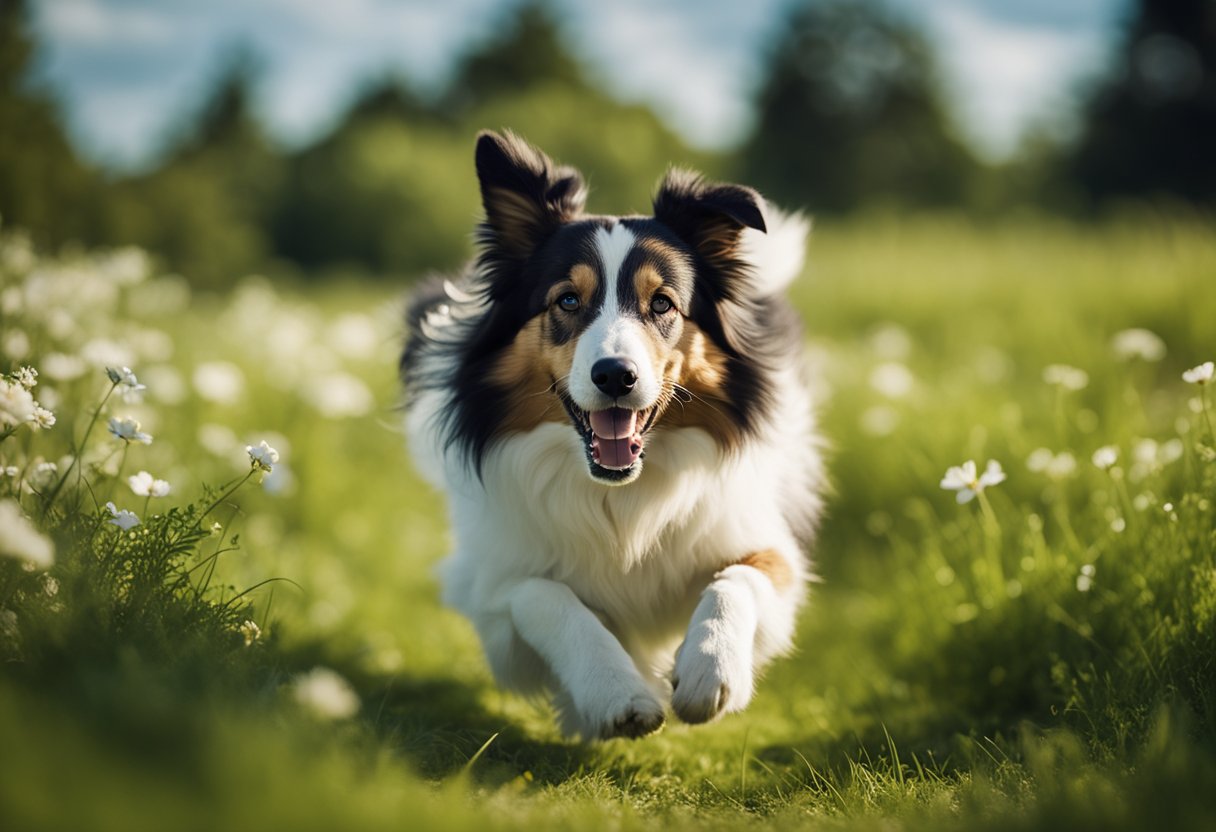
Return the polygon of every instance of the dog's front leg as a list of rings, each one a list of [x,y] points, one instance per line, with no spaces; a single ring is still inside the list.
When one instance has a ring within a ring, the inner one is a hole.
[[[751,699],[755,674],[771,658],[787,649],[792,637],[797,606],[802,596],[802,585],[791,565],[792,561],[772,550],[763,550],[719,571],[704,592],[691,620],[686,637],[677,652],[673,678],[672,710],[686,723],[704,723],[724,713],[742,710]]]
[[[664,707],[649,690],[629,656],[619,642],[565,584],[535,577],[523,582],[513,589],[510,598],[511,619],[520,637],[542,657],[563,689],[573,720],[575,730],[586,739],[622,736],[641,737],[658,729],[664,722]]]

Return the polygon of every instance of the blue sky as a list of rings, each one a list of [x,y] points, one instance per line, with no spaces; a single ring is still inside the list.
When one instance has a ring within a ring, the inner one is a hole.
[[[263,60],[258,103],[273,133],[289,143],[303,143],[329,126],[362,81],[395,71],[431,89],[443,83],[457,57],[472,44],[491,35],[516,0],[34,0],[35,26],[45,48],[40,73],[58,89],[79,146],[92,157],[121,167],[146,161],[177,119],[194,108],[226,53],[237,43],[252,48]],[[724,148],[744,136],[751,122],[750,97],[760,80],[764,53],[778,32],[790,0],[554,0],[567,39],[597,78],[622,99],[648,103],[695,146]],[[920,21],[937,47],[957,121],[979,151],[992,159],[1007,155],[1030,124],[1067,130],[1070,98],[1078,83],[1101,69],[1128,0],[888,0],[895,8]]]

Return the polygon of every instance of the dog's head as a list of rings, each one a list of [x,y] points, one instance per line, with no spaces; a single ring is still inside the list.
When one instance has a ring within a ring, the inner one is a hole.
[[[605,484],[627,484],[640,476],[647,447],[672,427],[702,427],[727,448],[738,443],[756,425],[770,396],[770,374],[780,343],[788,347],[788,338],[771,336],[790,330],[789,310],[758,277],[746,235],[766,232],[765,208],[761,196],[745,186],[709,183],[688,172],[670,171],[654,197],[654,217],[611,217],[584,215],[586,188],[579,172],[558,165],[514,135],[480,134],[475,155],[486,219],[477,232],[481,251],[476,270],[489,306],[476,325],[456,378],[457,431],[478,458],[496,438],[550,421],[567,422],[582,443],[590,476]]]

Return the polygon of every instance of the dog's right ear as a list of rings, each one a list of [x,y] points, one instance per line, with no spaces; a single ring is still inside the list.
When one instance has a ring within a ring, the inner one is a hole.
[[[482,241],[512,259],[525,259],[556,227],[580,215],[585,205],[586,189],[582,176],[573,168],[555,165],[546,155],[509,131],[501,135],[492,131],[482,131],[478,136],[475,158],[486,220],[482,228]]]

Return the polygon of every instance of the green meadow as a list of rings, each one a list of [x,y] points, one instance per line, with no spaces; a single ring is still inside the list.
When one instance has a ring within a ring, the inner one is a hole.
[[[0,425],[0,829],[26,829],[734,828],[829,829],[1212,829],[1216,808],[1216,394],[1182,373],[1216,357],[1216,238],[1209,217],[1141,212],[1091,227],[1029,217],[982,225],[956,217],[873,217],[817,226],[794,300],[802,313],[833,485],[828,512],[812,557],[819,577],[801,617],[797,652],[772,666],[748,711],[693,729],[672,721],[653,738],[582,745],[562,741],[547,705],[497,691],[469,624],[440,605],[433,569],[449,542],[443,501],[412,473],[397,411],[401,311],[407,286],[355,279],[308,287],[249,277],[224,296],[199,293],[134,250],[42,256],[12,229],[0,236],[0,372],[7,372],[0,419],[35,398],[55,419],[43,428],[13,417]],[[951,466],[999,463],[1007,477],[964,505],[940,484]],[[115,437],[108,420],[134,419],[151,443]],[[279,455],[263,472],[245,451],[265,440]],[[131,367],[145,391],[108,377],[104,367]],[[25,365],[40,374],[25,399],[16,373]]]

